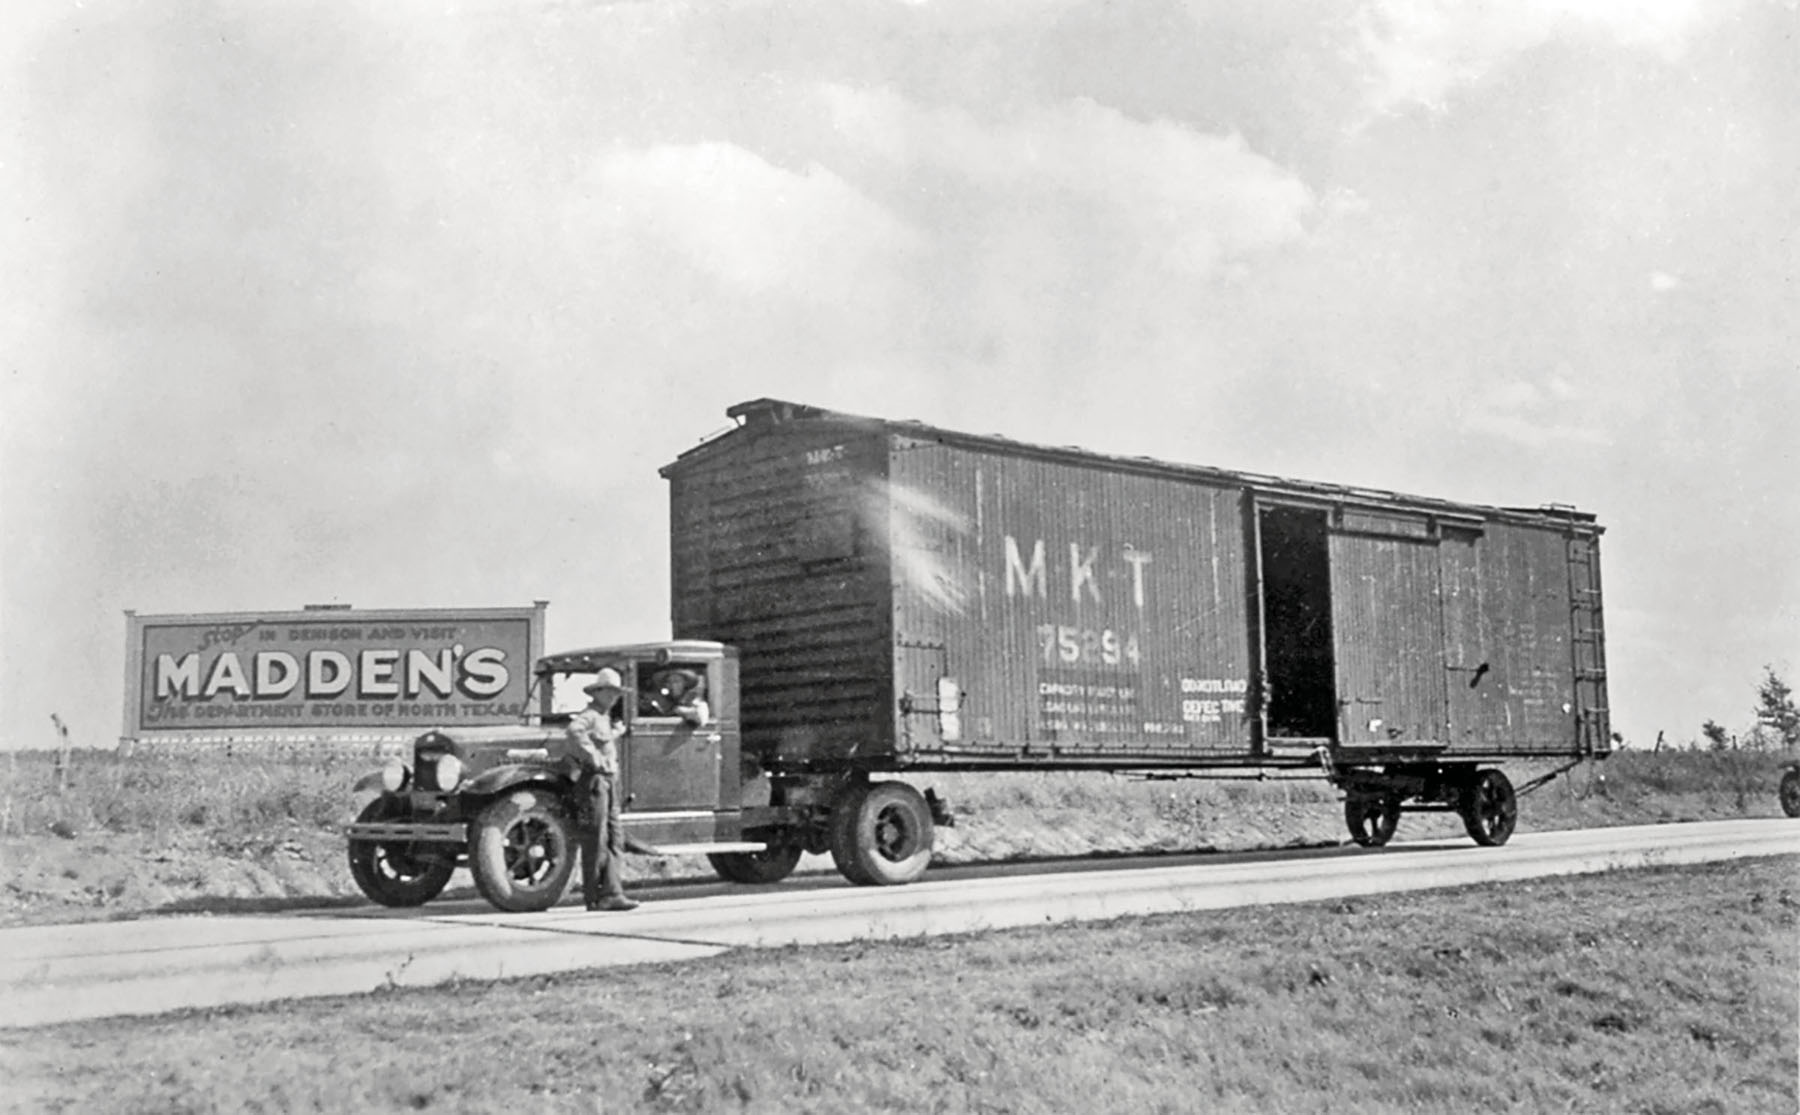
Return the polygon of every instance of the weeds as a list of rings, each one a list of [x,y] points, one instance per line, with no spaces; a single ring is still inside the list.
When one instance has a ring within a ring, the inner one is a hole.
[[[352,783],[375,762],[369,755],[293,749],[275,753],[74,751],[60,767],[53,752],[8,752],[0,804],[0,837],[102,831],[159,838],[185,831],[255,833],[286,826],[329,829],[352,820]],[[1099,773],[1022,772],[1014,773],[921,775],[915,780],[939,787],[961,815],[1004,826],[1010,816],[1037,821],[1071,813],[1115,819],[1119,826],[1152,821],[1195,835],[1232,824],[1248,810],[1272,808],[1335,812],[1336,792],[1322,781],[1143,780]],[[1700,815],[1773,815],[1782,756],[1776,753],[1731,751],[1620,751],[1589,778],[1605,791],[1578,794],[1574,778],[1563,792],[1525,798],[1538,826],[1629,822]]]
[[[193,829],[225,833],[257,833],[288,826],[330,828],[350,821],[352,780],[369,766],[369,759],[330,753],[246,758],[217,753],[132,755],[76,751],[60,776],[51,753],[29,753],[9,755],[0,836],[25,836],[52,831],[73,835],[93,831],[142,835],[154,839]]]

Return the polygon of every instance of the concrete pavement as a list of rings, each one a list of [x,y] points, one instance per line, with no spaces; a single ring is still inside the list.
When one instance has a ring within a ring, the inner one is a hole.
[[[472,902],[435,903],[411,912],[365,908],[290,915],[191,916],[0,930],[0,1027],[32,1026],[94,1018],[438,984],[457,979],[509,978],[606,966],[696,959],[731,949],[968,932],[1068,921],[1299,901],[1751,856],[1800,855],[1800,821],[1746,820],[1519,834],[1504,848],[1478,848],[1465,841],[1400,842],[1385,849],[1342,848],[1137,861],[1133,866],[1008,865],[932,871],[921,883],[899,888],[859,888],[834,879],[795,880],[769,887],[670,887],[630,913],[591,914],[571,905],[536,914],[503,914]]]

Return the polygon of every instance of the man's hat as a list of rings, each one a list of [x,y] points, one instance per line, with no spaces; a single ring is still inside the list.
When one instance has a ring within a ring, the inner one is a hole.
[[[622,678],[618,671],[610,667],[606,667],[599,670],[592,682],[584,687],[583,692],[592,693],[609,690],[614,691],[620,691],[624,688]]]

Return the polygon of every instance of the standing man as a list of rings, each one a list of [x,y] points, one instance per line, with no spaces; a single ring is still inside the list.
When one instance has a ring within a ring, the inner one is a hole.
[[[620,859],[624,852],[620,817],[618,740],[623,726],[615,716],[625,692],[620,672],[608,666],[599,670],[593,682],[583,688],[591,703],[569,721],[568,730],[573,756],[583,771],[579,786],[592,814],[580,832],[582,884],[587,911],[620,911],[634,909],[640,904],[624,894],[620,873]]]

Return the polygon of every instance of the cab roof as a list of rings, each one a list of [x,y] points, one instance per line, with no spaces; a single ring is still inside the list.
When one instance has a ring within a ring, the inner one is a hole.
[[[542,673],[595,671],[603,667],[644,659],[691,662],[736,657],[736,649],[721,643],[703,640],[673,640],[606,645],[569,650],[543,656],[538,660],[536,672]]]

